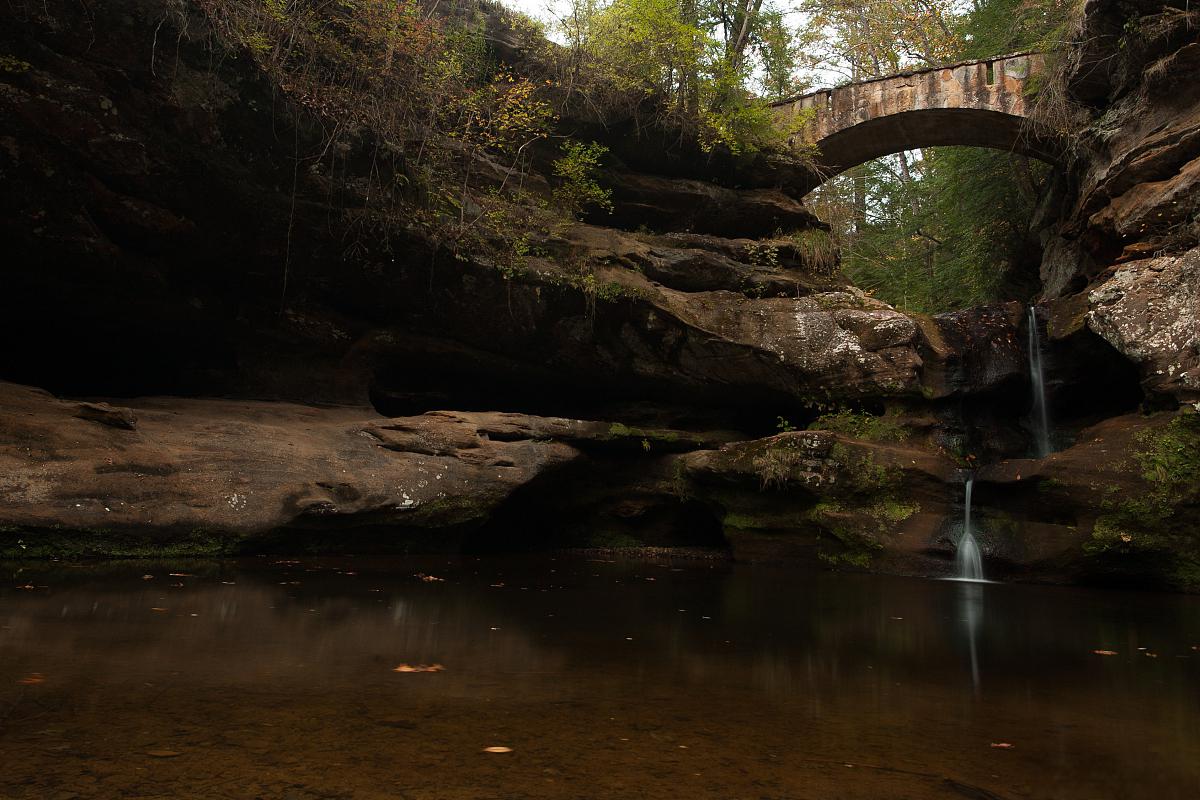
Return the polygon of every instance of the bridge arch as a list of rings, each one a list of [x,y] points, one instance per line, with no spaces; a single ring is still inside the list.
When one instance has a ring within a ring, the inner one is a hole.
[[[793,145],[815,144],[819,150],[818,169],[806,191],[849,168],[883,156],[919,148],[953,145],[977,146],[1012,151],[1053,163],[1058,150],[1054,137],[1040,132],[1028,123],[1026,91],[1029,79],[1042,71],[1045,62],[1041,53],[1023,53],[908,72],[817,91],[774,105],[776,117],[781,124],[798,128],[792,139]]]

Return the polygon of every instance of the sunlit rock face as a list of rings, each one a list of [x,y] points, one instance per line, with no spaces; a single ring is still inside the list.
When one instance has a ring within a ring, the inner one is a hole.
[[[1146,390],[1190,401],[1200,400],[1200,248],[1175,256],[1165,256],[1134,262],[1117,270],[1112,276],[1088,293],[1087,325],[1142,368]]]
[[[1065,92],[1091,122],[1080,135],[1069,170],[1075,188],[1054,236],[1049,239],[1042,269],[1044,299],[1065,298],[1109,280],[1112,265],[1121,264],[1126,283],[1134,272],[1158,272],[1163,268],[1158,256],[1179,255],[1195,245],[1200,234],[1195,218],[1200,208],[1200,87],[1181,76],[1194,74],[1200,66],[1200,46],[1194,40],[1194,15],[1182,4],[1136,4],[1129,6],[1093,1],[1086,5],[1081,38],[1066,54]],[[1150,280],[1137,280],[1143,295],[1152,292]],[[1165,295],[1159,298],[1164,307],[1169,303]]]

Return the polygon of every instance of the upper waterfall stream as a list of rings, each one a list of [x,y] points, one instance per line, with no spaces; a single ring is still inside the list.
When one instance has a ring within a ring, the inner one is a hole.
[[[1032,421],[1034,429],[1035,447],[1035,454],[1039,459],[1048,455],[1052,452],[1049,417],[1045,391],[1045,384],[1037,314],[1034,305],[1027,308],[1028,330],[1028,355],[1030,376],[1032,387]]]

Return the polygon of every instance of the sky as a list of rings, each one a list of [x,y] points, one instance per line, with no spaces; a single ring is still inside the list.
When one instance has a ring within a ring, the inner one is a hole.
[[[528,15],[544,21],[551,21],[568,11],[572,0],[499,0],[502,4],[520,11]],[[835,86],[845,82],[846,76],[834,69],[818,67],[810,70],[807,75],[812,88]],[[558,40],[553,31],[549,31],[550,38]]]
[[[516,9],[530,16],[543,20],[552,20],[555,11],[561,12],[570,7],[569,0],[499,0],[504,5]]]

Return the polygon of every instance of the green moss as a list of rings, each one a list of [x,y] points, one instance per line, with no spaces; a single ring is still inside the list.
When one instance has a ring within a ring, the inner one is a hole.
[[[1142,431],[1135,435],[1136,448],[1132,456],[1148,489],[1135,494],[1116,486],[1101,503],[1105,513],[1096,520],[1091,539],[1084,548],[1103,570],[1146,573],[1174,586],[1191,589],[1200,588],[1200,536],[1194,515],[1200,504],[1200,416],[1184,413],[1161,428]]]
[[[652,452],[654,444],[673,444],[681,441],[681,436],[676,431],[662,430],[647,430],[629,426],[619,423],[612,423],[605,438],[609,441],[635,441],[644,452]]]
[[[0,55],[0,71],[17,74],[27,72],[32,68],[31,64],[21,59],[7,55]]]
[[[422,520],[435,519],[437,525],[458,524],[483,519],[489,516],[494,506],[489,502],[468,494],[459,494],[436,498],[421,505],[417,512]]]
[[[844,468],[847,478],[845,490],[853,493],[874,495],[894,490],[899,487],[902,480],[902,471],[897,467],[876,463],[873,452],[856,452],[840,443],[833,446],[830,454],[833,459],[841,463]]]
[[[1134,436],[1140,448],[1133,455],[1143,471],[1143,477],[1161,487],[1187,487],[1196,488],[1200,477],[1200,414],[1180,414],[1162,429],[1142,431]]]
[[[846,565],[862,568],[869,567],[872,556],[884,546],[867,532],[848,520],[827,520],[823,523],[823,527],[837,543],[831,542],[818,548],[818,557],[823,561],[833,566]],[[833,549],[826,545],[834,545]]]
[[[745,530],[751,530],[768,528],[760,518],[748,514],[728,513],[723,517],[722,521],[723,527]]]
[[[195,529],[184,532],[168,530],[151,533],[94,529],[84,530],[56,527],[33,530],[14,528],[0,529],[0,558],[8,559],[87,558],[107,557],[118,558],[134,558],[212,556],[233,554],[239,550],[240,537],[230,534]]]
[[[687,475],[686,464],[682,458],[675,458],[672,468],[672,475],[670,483],[671,492],[681,501],[691,498],[693,495],[691,482]]]
[[[889,496],[881,499],[868,509],[868,513],[884,525],[890,524],[895,525],[908,519],[920,510],[919,504],[913,503],[905,503],[894,497]]]
[[[835,567],[842,566],[850,566],[862,569],[866,569],[870,567],[870,554],[861,552],[841,552],[833,553],[823,550],[819,550],[817,554],[818,558],[825,563]]]
[[[585,545],[587,547],[619,549],[624,548],[634,548],[646,546],[644,542],[626,533],[612,531],[600,530],[591,532],[587,537]]]
[[[864,440],[886,442],[901,442],[909,438],[910,434],[893,414],[877,416],[844,408],[831,413],[823,414],[808,426],[808,430],[823,430]]]

